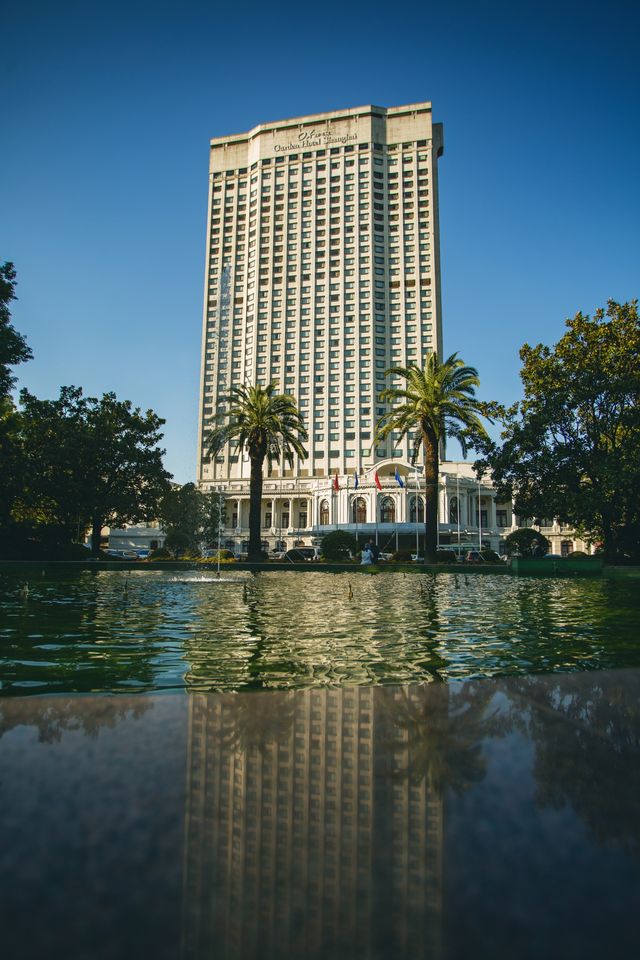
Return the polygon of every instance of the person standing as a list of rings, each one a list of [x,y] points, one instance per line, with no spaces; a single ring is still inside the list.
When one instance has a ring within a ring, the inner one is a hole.
[[[373,562],[373,554],[370,547],[368,542],[364,547],[361,554],[361,565],[371,565]]]

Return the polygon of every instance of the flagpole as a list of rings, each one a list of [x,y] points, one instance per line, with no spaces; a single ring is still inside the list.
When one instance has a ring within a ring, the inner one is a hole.
[[[348,471],[347,469],[346,478],[346,509],[347,515],[346,520],[347,526],[349,523],[349,482]]]
[[[356,551],[358,547],[358,521],[357,496],[354,501],[355,509],[355,525],[356,547]],[[358,490],[358,474],[356,470],[355,475],[354,486],[354,490]]]
[[[458,550],[458,557],[461,553],[460,546],[460,539],[461,535],[460,526],[460,506],[459,483],[459,463],[456,466],[456,489],[457,511],[457,528]]]

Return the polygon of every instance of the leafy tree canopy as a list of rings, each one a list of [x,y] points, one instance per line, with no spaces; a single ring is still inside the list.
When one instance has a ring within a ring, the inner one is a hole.
[[[158,447],[164,421],[151,410],[144,413],[127,401],[119,401],[113,393],[104,394],[100,399],[83,396],[82,388],[63,387],[57,400],[41,400],[24,390],[20,394],[23,443],[27,460],[23,505],[24,511],[44,517],[49,521],[80,527],[92,526],[93,550],[97,554],[101,527],[151,519],[156,515],[170,477],[162,465],[163,450]]]
[[[566,523],[586,529],[603,542],[605,555],[640,554],[640,362],[640,325],[636,300],[621,305],[610,299],[606,309],[600,309],[591,317],[580,313],[566,322],[567,331],[554,347],[524,345],[521,350],[524,399],[507,411],[502,445],[491,452],[479,466],[491,468],[500,499],[515,498],[515,510],[521,515],[534,517],[553,516]]]
[[[217,423],[209,438],[209,453],[214,457],[229,443],[230,448],[247,452],[251,463],[249,517],[249,559],[253,561],[262,559],[260,516],[263,481],[263,465],[266,458],[270,466],[276,461],[292,465],[295,454],[302,460],[308,455],[303,445],[308,436],[302,416],[298,410],[295,400],[289,394],[279,394],[274,383],[266,385],[246,385],[232,386],[229,395],[220,398],[221,406],[216,416]]]
[[[16,381],[9,368],[32,358],[32,353],[23,336],[17,332],[11,323],[11,316],[9,305],[15,298],[16,274],[13,264],[6,261],[0,268],[0,403],[9,393]]]
[[[537,531],[531,528],[521,528],[509,534],[505,539],[505,543],[508,555],[513,555],[517,553],[524,557],[544,556],[549,552],[550,542],[546,537]]]
[[[192,482],[181,486],[174,486],[168,490],[161,502],[159,517],[163,524],[167,535],[166,545],[171,549],[197,551],[202,544],[210,547],[217,545],[219,522],[224,523],[224,498],[216,492],[202,493]]]
[[[322,555],[329,560],[340,560],[349,559],[350,554],[355,555],[358,548],[356,537],[347,531],[336,530],[324,536],[321,545]]]
[[[480,384],[477,369],[468,366],[454,353],[442,362],[434,353],[428,355],[423,369],[413,363],[406,368],[396,367],[386,371],[392,382],[404,380],[404,386],[391,386],[380,393],[380,399],[391,404],[391,409],[378,420],[374,443],[383,441],[391,435],[397,440],[409,437],[413,447],[412,461],[416,462],[422,447],[424,453],[426,503],[425,516],[425,562],[432,563],[437,560],[437,497],[440,443],[448,436],[457,438],[465,456],[469,446],[484,451],[491,445],[481,417],[491,420],[498,410],[495,404],[481,401],[475,397],[475,390]]]

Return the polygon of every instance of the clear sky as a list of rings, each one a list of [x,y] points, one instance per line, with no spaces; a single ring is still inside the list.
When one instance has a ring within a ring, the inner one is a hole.
[[[19,284],[13,322],[27,337],[36,359],[17,369],[21,384],[43,398],[55,396],[61,384],[81,385],[90,396],[109,390],[165,417],[166,465],[180,483],[194,480],[208,177],[208,140],[271,120],[371,103],[384,107],[431,99],[434,119],[445,124],[445,153],[440,163],[444,347],[480,370],[483,397],[509,403],[520,396],[518,349],[525,341],[553,343],[562,335],[564,319],[580,310],[590,313],[611,298],[622,302],[640,295],[640,3],[632,0],[437,2],[373,3],[327,0],[323,3],[90,2],[20,0],[0,15],[2,112],[0,258],[15,262]]]

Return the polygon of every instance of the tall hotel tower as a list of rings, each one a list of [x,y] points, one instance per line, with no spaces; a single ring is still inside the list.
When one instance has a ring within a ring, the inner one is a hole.
[[[441,336],[437,162],[443,151],[442,124],[433,124],[430,102],[387,108],[365,106],[259,125],[249,132],[211,140],[207,259],[202,350],[198,477],[201,489],[219,489],[227,496],[227,536],[247,536],[249,463],[237,449],[228,446],[215,458],[208,457],[207,442],[215,413],[224,410],[220,400],[233,384],[273,382],[296,399],[309,433],[308,458],[287,469],[275,464],[265,483],[262,524],[266,540],[311,534],[326,525],[360,523],[362,530],[379,521],[407,523],[421,519],[421,495],[410,499],[392,480],[396,470],[412,479],[408,441],[372,446],[376,420],[387,409],[379,400],[380,391],[392,382],[383,375],[388,367],[422,362],[430,351],[440,352]],[[375,492],[374,472],[384,487],[390,487],[386,515]],[[351,497],[358,472],[359,504]]]

